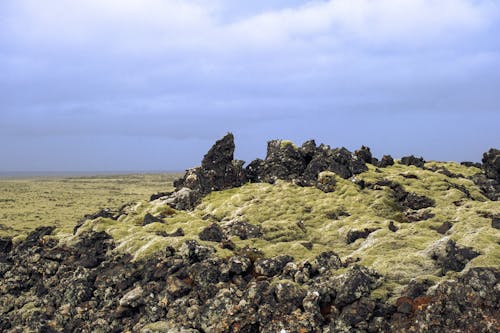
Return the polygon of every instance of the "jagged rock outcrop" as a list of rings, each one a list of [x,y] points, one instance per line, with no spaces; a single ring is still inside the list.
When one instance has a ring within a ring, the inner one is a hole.
[[[482,166],[484,170],[487,177],[496,181],[500,183],[500,150],[491,148],[487,153],[486,151],[483,155],[482,162]]]
[[[472,179],[477,186],[481,189],[482,193],[490,199],[494,201],[500,200],[500,150],[493,148],[483,154],[482,163],[483,161],[482,167],[484,171],[484,174],[477,174],[472,177]]]
[[[369,147],[364,146],[352,153],[345,148],[338,148],[332,149],[328,146],[323,144],[317,146],[314,140],[305,141],[300,148],[290,141],[284,140],[273,140],[268,142],[266,157],[264,160],[258,158],[251,162],[244,168],[244,161],[234,160],[234,136],[229,133],[214,144],[204,157],[200,166],[187,170],[183,178],[176,180],[174,184],[176,191],[172,193],[165,192],[152,196],[150,200],[162,199],[172,207],[179,210],[189,210],[194,208],[203,196],[211,192],[237,187],[249,182],[264,182],[273,183],[277,180],[286,180],[300,186],[314,186],[325,192],[332,192],[335,188],[335,175],[346,179],[368,170],[366,164],[371,164],[377,167],[382,168],[394,165],[394,159],[389,155],[383,155],[381,161],[373,157]],[[492,149],[483,156],[483,167],[485,173],[476,175],[471,178],[480,188],[485,195],[492,200],[498,200],[500,196],[500,151],[496,149]],[[399,203],[404,207],[414,210],[432,206],[431,202],[422,197],[411,194],[403,194],[404,198],[397,198]],[[400,164],[425,169],[425,159],[411,155],[402,157]],[[421,212],[407,212],[407,220],[412,221],[424,220],[433,216],[429,213]],[[463,178],[463,175],[455,175],[442,166],[429,169],[453,178]],[[98,212],[99,216],[107,216],[108,212]],[[109,212],[110,218],[117,218],[118,215]],[[363,188],[367,185],[361,182],[359,185]]]
[[[203,196],[211,192],[241,186],[247,179],[243,165],[243,161],[234,160],[234,136],[229,133],[214,144],[204,157],[201,166],[187,170],[183,178],[175,181],[174,185],[177,191],[169,197],[169,203],[173,208],[180,209],[192,209]],[[180,196],[178,192],[183,192]]]
[[[333,191],[335,183],[334,177],[318,178],[321,172],[332,172],[345,179],[368,170],[366,163],[379,162],[372,158],[370,148],[363,146],[357,153],[352,153],[344,148],[332,149],[328,146],[324,145],[317,146],[314,140],[307,141],[300,147],[287,140],[273,140],[268,142],[266,158],[253,160],[247,167],[243,169],[244,161],[234,160],[234,136],[230,133],[216,142],[203,158],[201,166],[187,170],[184,177],[174,182],[176,192],[168,194],[165,201],[175,209],[193,209],[202,197],[211,192],[240,186],[247,182],[264,182],[273,183],[278,179],[291,181],[300,186],[316,186],[327,193]],[[150,199],[165,198],[158,194]],[[391,165],[386,161],[381,166]]]

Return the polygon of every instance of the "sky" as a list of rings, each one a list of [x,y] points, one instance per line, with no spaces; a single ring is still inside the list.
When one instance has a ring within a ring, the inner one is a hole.
[[[396,157],[414,154],[430,160],[480,161],[483,152],[492,147],[500,148],[500,3],[495,0],[334,0],[327,1],[263,0],[246,1],[224,0],[1,0],[0,8],[0,171],[57,171],[182,170],[200,164],[203,155],[217,139],[229,132],[235,133],[236,157],[247,161],[265,157],[266,141],[273,139],[288,139],[300,144],[307,139],[353,150],[367,144],[375,155],[390,154]]]

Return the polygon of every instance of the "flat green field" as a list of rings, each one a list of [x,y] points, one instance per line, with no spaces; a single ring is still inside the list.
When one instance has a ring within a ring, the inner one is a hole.
[[[141,200],[147,200],[153,193],[172,190],[172,181],[180,175],[172,173],[159,174],[104,175],[79,177],[42,177],[20,178],[0,178],[0,236],[15,236],[24,234],[42,225],[54,225],[62,232],[71,232],[76,222],[86,214],[95,212],[101,208],[117,208],[126,203]]]

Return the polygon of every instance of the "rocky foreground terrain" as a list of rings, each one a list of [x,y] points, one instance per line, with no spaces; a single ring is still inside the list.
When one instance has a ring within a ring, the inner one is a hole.
[[[235,160],[233,135],[229,134],[216,143],[204,157],[201,166],[188,170],[183,178],[175,181],[175,192],[153,194],[150,201],[125,204],[118,210],[107,209],[88,215],[76,224],[73,235],[56,233],[53,226],[40,227],[24,239],[0,238],[0,332],[319,332],[498,332],[500,328],[500,204],[500,150],[492,149],[483,155],[482,163],[427,162],[421,158],[408,156],[396,161],[388,155],[376,160],[366,146],[352,153],[345,148],[335,149],[309,141],[299,147],[289,141],[277,140],[269,142],[266,159],[256,160],[244,167],[244,162]]]

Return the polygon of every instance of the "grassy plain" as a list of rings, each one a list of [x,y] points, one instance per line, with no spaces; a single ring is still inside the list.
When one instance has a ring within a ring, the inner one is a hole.
[[[12,236],[23,235],[41,225],[55,225],[59,232],[67,233],[71,232],[75,223],[85,215],[106,207],[113,208],[119,207],[125,203],[148,199],[151,194],[172,189],[172,182],[179,174],[169,173],[171,174],[149,174],[109,175],[66,177],[38,177],[16,178],[0,178],[0,236]]]

